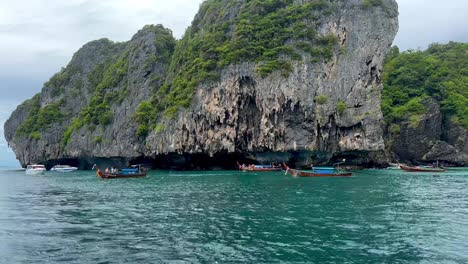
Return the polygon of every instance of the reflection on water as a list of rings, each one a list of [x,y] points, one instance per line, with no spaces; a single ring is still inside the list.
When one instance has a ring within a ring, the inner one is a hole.
[[[438,175],[426,174],[410,174],[397,171],[358,171],[355,177],[329,179],[293,178],[280,173],[253,174],[237,172],[152,172],[145,179],[98,180],[92,172],[79,172],[65,175],[49,174],[42,176],[28,176],[21,172],[0,172],[0,258],[7,263],[52,263],[61,262],[84,263],[275,263],[317,263],[321,262],[342,263],[468,263],[468,173],[463,169]]]

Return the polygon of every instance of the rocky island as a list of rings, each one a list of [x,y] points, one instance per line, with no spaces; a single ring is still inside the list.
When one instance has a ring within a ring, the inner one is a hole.
[[[440,161],[447,164],[462,166],[468,166],[468,44],[451,42],[447,44],[432,44],[426,51],[408,51],[400,53],[397,47],[393,47],[387,58],[383,75],[384,85],[382,108],[384,115],[384,127],[386,146],[393,159],[415,163]]]
[[[392,158],[383,138],[391,126],[385,124],[381,108],[382,79],[384,62],[398,29],[398,9],[395,0],[277,0],[273,1],[255,0],[250,1],[206,0],[181,40],[176,40],[170,30],[160,25],[144,26],[129,42],[117,43],[104,39],[90,42],[77,51],[68,65],[46,82],[40,93],[20,105],[5,124],[5,136],[23,166],[32,163],[54,164],[70,162],[88,170],[95,162],[130,163],[151,163],[155,167],[171,167],[187,169],[202,169],[212,167],[233,168],[236,159],[262,163],[289,160],[300,166],[313,162],[327,164],[345,158],[352,164],[369,166],[383,164]],[[438,139],[428,151],[450,147],[441,143],[443,133],[466,134],[466,130],[455,127],[450,132],[434,131]],[[396,142],[405,142],[408,126],[401,126]]]

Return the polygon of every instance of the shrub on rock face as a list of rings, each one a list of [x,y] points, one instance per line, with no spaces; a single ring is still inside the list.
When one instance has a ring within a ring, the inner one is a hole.
[[[394,124],[392,124],[389,128],[389,132],[392,134],[399,134],[401,130],[401,129],[400,125]]]
[[[324,95],[319,95],[315,97],[315,99],[316,103],[322,105],[327,103],[328,101],[328,96]]]
[[[343,115],[347,109],[348,108],[345,102],[341,101],[339,101],[337,105],[337,111],[339,115]]]
[[[98,136],[94,138],[94,142],[97,144],[102,143],[103,139],[102,140],[102,136]]]
[[[382,0],[363,0],[363,6],[367,8],[369,8],[377,6],[382,6],[383,4]]]
[[[30,136],[31,139],[36,140],[36,141],[41,139],[41,133],[37,131],[35,131],[31,133]]]
[[[147,136],[149,132],[148,126],[145,124],[143,124],[139,126],[137,130],[136,134],[139,138],[143,138]]]

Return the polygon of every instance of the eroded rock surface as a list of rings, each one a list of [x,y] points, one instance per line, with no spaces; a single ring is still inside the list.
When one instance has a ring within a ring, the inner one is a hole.
[[[355,158],[356,163],[385,163],[380,154],[384,149],[380,95],[382,88],[381,76],[384,58],[392,43],[398,29],[397,6],[395,0],[382,0],[382,6],[366,6],[362,0],[329,1],[335,11],[323,16],[316,24],[318,34],[336,36],[338,42],[330,59],[323,61],[314,61],[304,53],[302,60],[292,61],[292,71],[287,77],[278,70],[265,77],[258,74],[256,61],[230,64],[221,70],[219,81],[199,84],[189,107],[178,111],[174,118],[160,118],[158,127],[149,131],[148,135],[138,136],[139,123],[135,121],[135,111],[142,101],[149,100],[168,77],[167,72],[170,62],[165,56],[171,57],[174,47],[159,47],[160,39],[169,37],[147,26],[126,43],[113,43],[107,40],[91,42],[77,52],[65,70],[68,74],[64,80],[52,87],[46,84],[35,102],[28,102],[18,107],[5,125],[5,136],[23,165],[34,163],[55,163],[66,159],[79,161],[83,168],[100,159],[121,159],[123,163],[133,160],[154,160],[166,157],[183,157],[181,164],[193,163],[193,157],[237,157],[262,162],[295,159],[299,163],[307,164],[315,156],[320,156],[323,163],[342,157]],[[17,133],[30,115],[34,103],[43,108],[54,102],[60,102],[60,109],[65,116],[57,122],[33,131],[24,128],[28,133]],[[99,65],[118,65],[120,59],[124,59],[123,72],[116,70],[112,76],[119,76],[115,81],[102,78],[95,83],[93,75]],[[235,16],[238,10],[230,8],[225,16]],[[88,120],[84,123],[73,124],[73,118]],[[93,101],[99,94],[99,90],[105,99]],[[112,113],[104,120],[98,119],[108,113]],[[91,110],[101,111],[98,117]]]

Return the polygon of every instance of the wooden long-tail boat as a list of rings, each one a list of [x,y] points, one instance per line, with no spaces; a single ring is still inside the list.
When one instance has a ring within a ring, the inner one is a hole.
[[[241,165],[238,161],[237,163],[239,167],[239,170],[246,172],[267,172],[280,171],[282,170],[281,166],[273,165],[251,165],[245,166],[247,165]]]
[[[96,169],[96,176],[99,177],[103,179],[107,179],[128,178],[139,178],[146,177],[147,173],[146,171],[142,171],[141,167],[139,165],[137,169],[135,168],[125,169],[117,170],[119,171],[113,173],[111,172],[102,172],[95,164],[92,169]]]
[[[328,167],[327,170],[323,170],[323,172],[319,170],[315,171],[314,170],[310,171],[305,171],[292,169],[288,167],[285,163],[283,164],[286,169],[286,174],[288,173],[296,177],[348,177],[352,176],[352,173],[346,172],[340,172],[336,173],[332,172],[329,172]]]
[[[412,166],[402,165],[401,163],[400,168],[403,170],[409,172],[445,172],[446,170],[442,168],[432,167],[428,167]]]

